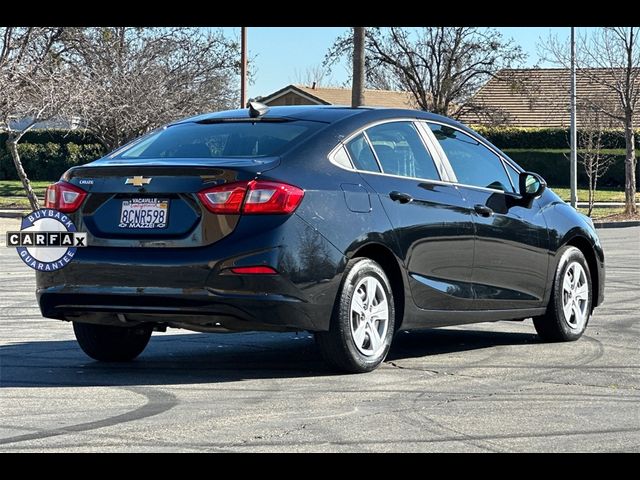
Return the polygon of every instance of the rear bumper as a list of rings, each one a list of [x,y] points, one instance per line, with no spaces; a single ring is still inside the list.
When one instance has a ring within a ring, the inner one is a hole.
[[[164,288],[141,289],[132,287],[111,288],[107,287],[71,287],[61,286],[37,289],[37,296],[43,316],[51,318],[86,321],[96,323],[121,325],[125,322],[140,323],[148,322],[177,327],[187,327],[228,330],[315,330],[322,329],[323,308],[303,301],[297,298],[276,294],[245,294],[225,295],[205,289],[192,289],[188,294],[180,289]]]
[[[256,330],[327,330],[339,283],[346,259],[336,248],[294,214],[283,222],[281,218],[272,226],[266,218],[252,233],[242,226],[243,218],[231,235],[209,246],[193,248],[158,248],[88,247],[78,250],[72,262],[63,269],[53,272],[37,272],[37,297],[43,317],[108,324],[149,322],[171,326],[199,329]],[[235,275],[229,271],[230,266],[268,265],[276,269],[278,275]],[[304,247],[303,242],[312,244],[313,248]]]

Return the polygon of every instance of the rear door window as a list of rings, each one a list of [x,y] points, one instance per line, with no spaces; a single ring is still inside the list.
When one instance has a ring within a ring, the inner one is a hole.
[[[421,139],[414,125],[410,122],[391,122],[371,127],[366,131],[382,168],[383,173],[407,177],[411,177],[423,179],[439,180],[440,178],[433,160]]]

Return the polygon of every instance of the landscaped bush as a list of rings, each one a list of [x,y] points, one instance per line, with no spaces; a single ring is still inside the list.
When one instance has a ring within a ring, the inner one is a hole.
[[[551,186],[568,186],[569,180],[568,142],[568,133],[567,129],[551,128],[477,127],[476,130],[501,149],[505,149],[506,153],[524,168],[541,174]],[[104,155],[106,151],[92,136],[81,131],[63,132],[65,131],[29,131],[18,145],[25,170],[32,180],[57,180],[64,171],[73,166],[90,162]],[[607,173],[599,182],[598,186],[624,188],[624,155],[616,155],[616,160]],[[0,134],[0,179],[17,179],[14,164],[5,146],[6,134]],[[611,131],[605,135],[605,148],[624,149],[624,139],[620,131]],[[587,179],[582,166],[578,165],[578,184],[587,187]],[[544,151],[546,149],[563,149],[563,151]],[[640,142],[640,131],[635,137]]]
[[[475,130],[499,148],[504,149],[565,149],[569,148],[569,128],[533,128],[511,127],[495,127],[473,126]],[[611,129],[604,132],[603,141],[603,148],[610,149],[625,149],[625,141],[623,131],[620,129],[615,130]],[[636,149],[640,144],[640,130],[636,130]]]
[[[538,151],[534,150],[526,151],[511,151],[505,148],[505,153],[525,169],[531,171],[538,173],[543,176],[549,185],[561,187],[568,187],[570,167],[569,160],[569,154],[562,151]],[[614,162],[603,177],[598,180],[598,187],[624,188],[625,175],[624,166],[625,155],[616,155]],[[588,180],[584,170],[583,165],[578,163],[578,186],[587,188],[588,184]]]
[[[30,131],[22,138],[18,145],[18,149],[24,167],[31,180],[56,180],[69,168],[76,165],[87,163],[101,157],[106,153],[104,148],[89,135],[82,132],[40,131]],[[0,134],[0,180],[18,179],[10,153],[6,149],[6,134]]]

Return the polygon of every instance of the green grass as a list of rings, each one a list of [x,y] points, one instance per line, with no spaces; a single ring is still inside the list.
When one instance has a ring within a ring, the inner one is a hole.
[[[5,180],[0,180],[0,209],[13,208],[21,208],[30,210],[30,206],[25,193],[21,181]],[[44,193],[47,186],[55,182],[49,181],[33,181],[31,183],[34,191],[40,200],[41,204],[43,203]]]
[[[615,207],[611,208],[605,207],[594,207],[591,214],[591,219],[596,219],[604,217],[615,214],[620,214],[624,213],[624,207]],[[580,207],[578,211],[586,215],[588,211],[588,208],[584,208]]]
[[[597,189],[595,195],[595,202],[625,202],[625,194],[624,190],[617,190]],[[570,189],[562,187],[551,187],[554,192],[560,196],[563,200],[568,201],[570,200]],[[584,188],[578,188],[578,201],[584,202],[588,202],[588,189]],[[636,200],[640,202],[640,191],[636,195]]]
[[[534,148],[506,148],[502,150],[508,154],[512,152],[517,153],[535,152],[544,153],[558,153],[565,154],[569,155],[571,151],[569,148],[563,149],[544,148],[540,149]],[[601,154],[622,156],[626,155],[626,150],[623,148],[619,149],[601,149]],[[636,151],[636,157],[640,159],[640,149]],[[578,153],[583,153],[584,150],[578,148]]]

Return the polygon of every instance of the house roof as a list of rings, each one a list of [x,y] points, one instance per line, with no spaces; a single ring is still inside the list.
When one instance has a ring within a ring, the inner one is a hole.
[[[550,69],[532,68],[530,69],[505,69],[500,71],[477,92],[471,103],[471,109],[461,116],[462,121],[473,124],[497,124],[524,127],[567,127],[570,122],[570,69]],[[600,83],[612,74],[609,69],[578,69],[576,76],[576,90],[578,111],[577,120],[578,126],[584,125],[584,115],[579,114],[595,101],[609,106],[620,104],[615,92]]]
[[[293,92],[317,104],[334,105],[351,105],[351,89],[346,88],[328,87],[310,87],[302,85],[294,85],[292,84],[260,99],[261,103],[268,103],[288,93]],[[407,92],[384,90],[365,89],[364,94],[364,106],[399,108],[415,108],[415,104],[411,93]]]

